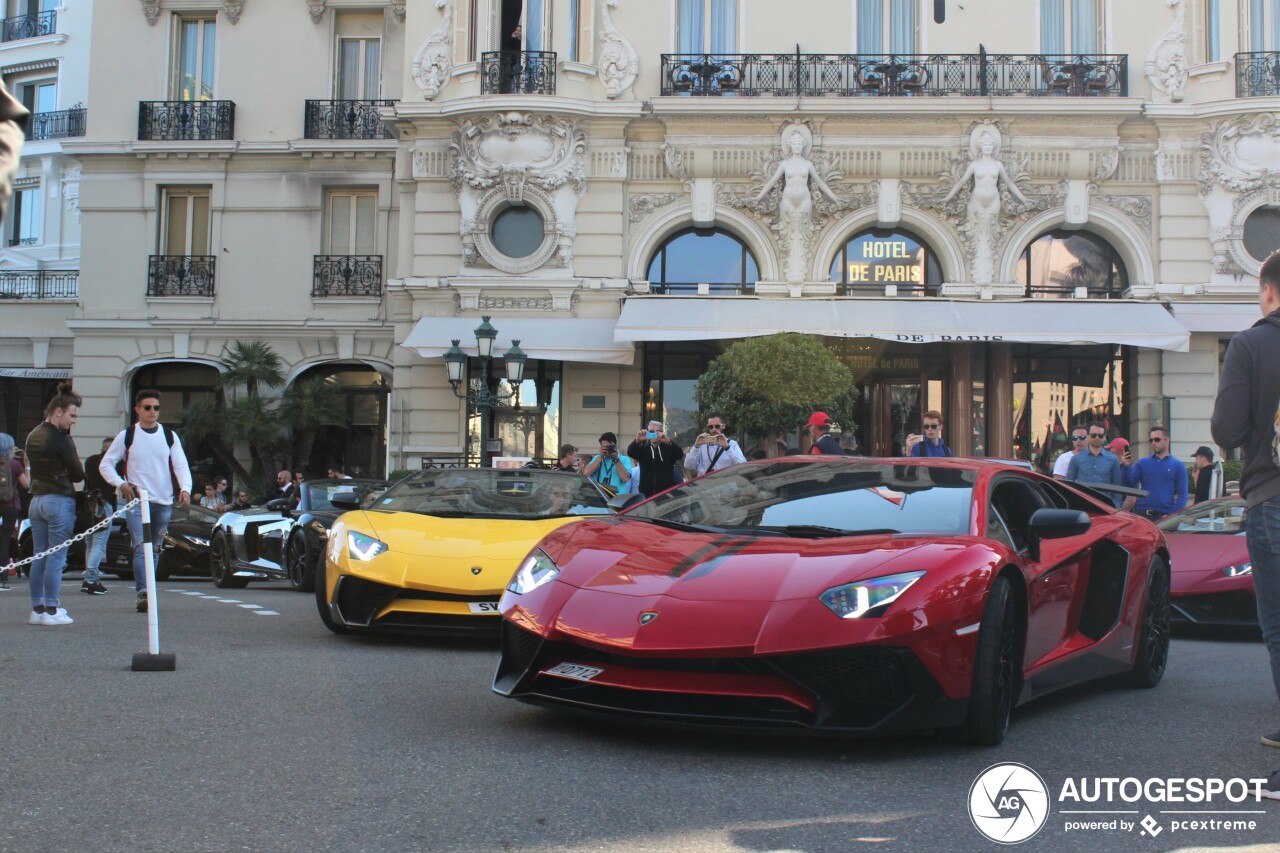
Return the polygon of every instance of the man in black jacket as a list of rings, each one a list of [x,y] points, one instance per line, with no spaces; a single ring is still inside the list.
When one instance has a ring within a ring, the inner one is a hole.
[[[103,439],[100,452],[88,458],[85,463],[85,484],[86,496],[94,523],[98,523],[116,510],[116,491],[103,478],[99,469],[102,457],[110,447],[112,438]],[[108,590],[101,582],[100,565],[105,556],[112,525],[108,525],[93,535],[86,549],[86,567],[82,584],[80,589],[82,593],[94,595],[105,595]]]
[[[665,432],[660,421],[650,421],[647,430],[640,431],[627,449],[627,454],[638,463],[640,474],[639,493],[646,496],[652,496],[671,487],[677,483],[675,465],[684,457],[684,452]]]
[[[1259,623],[1269,652],[1274,685],[1280,698],[1280,461],[1276,456],[1280,435],[1280,296],[1280,251],[1271,253],[1260,269],[1259,304],[1264,318],[1233,338],[1226,353],[1211,422],[1212,437],[1223,448],[1244,447],[1244,466],[1241,478],[1241,492],[1247,504],[1245,525],[1256,595]],[[1261,795],[1280,800],[1280,770],[1272,774]],[[1280,748],[1280,730],[1262,737],[1264,745]]]

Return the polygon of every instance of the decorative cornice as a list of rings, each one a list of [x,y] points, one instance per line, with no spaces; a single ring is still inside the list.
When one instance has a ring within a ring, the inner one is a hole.
[[[149,25],[154,26],[157,22],[161,11],[160,4],[161,0],[141,0],[145,16]]]
[[[313,23],[318,24],[321,22],[326,8],[326,0],[304,0],[308,8],[309,13]]]
[[[224,0],[223,9],[230,23],[233,25],[237,24],[243,11],[244,0]]]
[[[242,14],[246,0],[221,0],[216,7],[209,3],[197,4],[202,8],[220,8],[232,25],[237,24]],[[158,21],[166,0],[140,0],[146,18],[149,25],[154,26]],[[323,0],[314,0],[320,2],[323,6]],[[168,5],[174,5],[171,1]]]
[[[393,16],[397,22],[403,24],[405,20],[406,12],[406,2],[392,2],[390,7]]]

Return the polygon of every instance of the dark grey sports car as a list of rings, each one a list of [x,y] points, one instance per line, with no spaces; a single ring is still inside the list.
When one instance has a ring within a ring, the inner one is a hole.
[[[291,506],[286,498],[270,501],[263,507],[227,512],[219,518],[214,528],[211,543],[210,572],[214,585],[223,588],[243,588],[250,580],[287,579],[297,591],[314,591],[317,561],[323,560],[329,528],[335,519],[348,509],[335,507],[331,500],[338,495],[363,503],[390,486],[390,481],[366,479],[322,479],[302,483],[298,504]]]

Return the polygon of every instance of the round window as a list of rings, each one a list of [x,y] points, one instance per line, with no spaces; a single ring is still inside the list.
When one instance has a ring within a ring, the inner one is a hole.
[[[1280,248],[1280,208],[1265,207],[1254,211],[1247,218],[1244,225],[1244,246],[1249,255],[1259,261],[1263,261],[1274,251]]]
[[[493,245],[501,253],[510,258],[525,258],[537,251],[544,240],[544,223],[540,214],[532,206],[507,207],[495,216],[490,231]]]

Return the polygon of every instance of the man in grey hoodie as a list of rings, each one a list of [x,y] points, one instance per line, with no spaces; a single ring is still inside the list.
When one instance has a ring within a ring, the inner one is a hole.
[[[1211,423],[1212,438],[1224,448],[1244,448],[1244,466],[1241,478],[1241,492],[1247,504],[1245,525],[1256,595],[1259,623],[1268,649],[1275,688],[1280,698],[1280,460],[1276,459],[1280,424],[1280,250],[1265,259],[1259,274],[1259,303],[1263,319],[1233,337],[1226,354]],[[1280,800],[1280,770],[1272,774],[1262,796]],[[1262,737],[1262,744],[1280,749],[1280,730]]]

